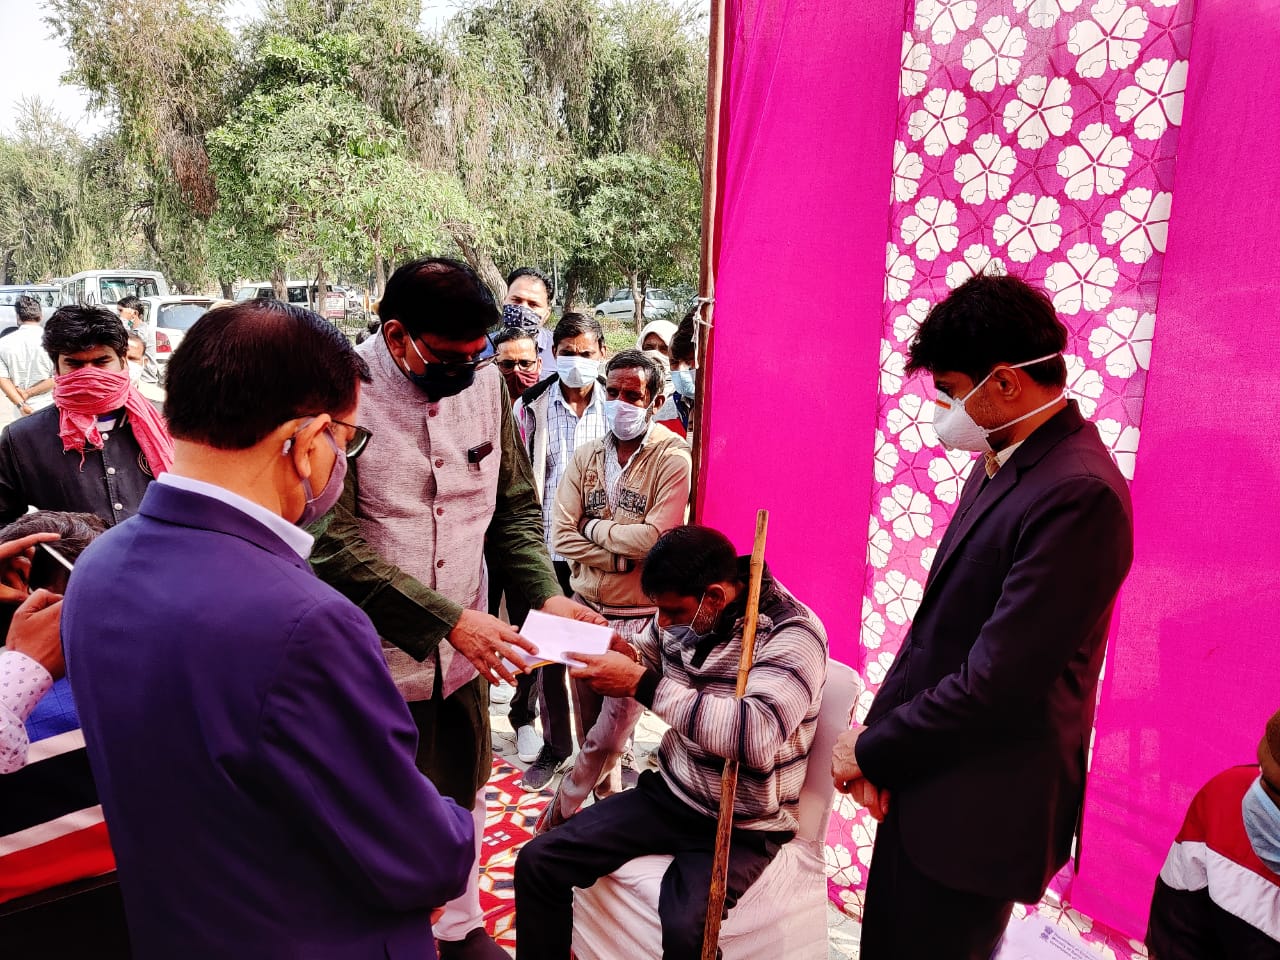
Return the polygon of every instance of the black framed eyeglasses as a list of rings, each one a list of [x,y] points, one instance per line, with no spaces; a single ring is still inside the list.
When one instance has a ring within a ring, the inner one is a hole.
[[[348,423],[334,419],[331,423],[345,427],[353,431],[352,437],[347,441],[345,455],[348,460],[353,460],[359,457],[367,446],[373,435],[369,429],[362,426]]]
[[[500,370],[506,373],[512,373],[517,367],[521,370],[529,370],[534,368],[539,361],[536,359],[523,359],[519,360],[509,359],[503,359],[495,361]]]
[[[420,360],[427,366],[434,366],[440,368],[444,375],[449,377],[458,376],[477,371],[495,362],[496,358],[496,351],[490,336],[486,335],[486,345],[478,355],[467,361],[449,360],[442,359],[425,343],[421,346],[436,360],[428,361],[419,350],[417,341],[410,337],[409,341],[418,355]]]

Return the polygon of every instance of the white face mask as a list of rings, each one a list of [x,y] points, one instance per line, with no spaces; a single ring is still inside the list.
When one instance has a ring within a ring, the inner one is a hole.
[[[1038,408],[1003,424],[990,428],[984,428],[975,422],[965,408],[965,403],[982,387],[998,368],[1018,369],[1039,363],[1060,355],[1056,353],[1016,364],[999,364],[968,393],[963,398],[955,399],[940,391],[935,402],[935,410],[933,426],[944,448],[976,452],[991,451],[989,436],[1025,420],[1051,407],[1066,397],[1066,391]]]
[[[623,441],[631,440],[641,435],[647,428],[651,407],[639,407],[621,400],[607,400],[605,404],[605,414],[611,430],[616,438]]]
[[[133,384],[138,384],[144,371],[144,363],[139,361],[127,360],[128,364],[130,379]]]
[[[561,381],[565,386],[575,389],[582,388],[595,381],[598,377],[600,364],[598,360],[584,357],[570,356],[557,357],[557,372]]]

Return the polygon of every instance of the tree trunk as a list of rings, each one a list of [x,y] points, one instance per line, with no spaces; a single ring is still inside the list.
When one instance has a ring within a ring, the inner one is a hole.
[[[628,275],[629,286],[634,310],[633,316],[635,329],[638,334],[644,325],[644,304],[639,275],[636,271],[631,271]]]
[[[570,269],[565,275],[565,285],[563,295],[564,312],[569,312],[574,310],[581,285],[578,271]]]
[[[232,280],[219,277],[218,281],[221,291],[222,299],[226,299],[229,300],[233,298]]]
[[[323,261],[317,264],[317,273],[314,285],[314,301],[309,308],[317,312],[321,310],[324,300],[324,296],[328,288],[328,281]],[[309,299],[313,295],[308,291]]]
[[[273,293],[276,299],[282,302],[288,302],[287,285],[287,276],[285,268],[283,264],[277,264],[272,272],[271,279]]]
[[[380,255],[375,257],[376,288],[373,293],[373,299],[380,299],[385,288],[387,280],[387,267],[386,260]]]
[[[14,250],[5,250],[3,258],[0,262],[0,282],[4,285],[8,285],[14,282],[16,271],[16,265],[14,255]]]
[[[451,232],[458,246],[469,265],[476,270],[482,280],[492,291],[497,302],[501,303],[505,297],[507,289],[504,277],[489,253],[477,245],[473,234],[464,227],[453,227]]]

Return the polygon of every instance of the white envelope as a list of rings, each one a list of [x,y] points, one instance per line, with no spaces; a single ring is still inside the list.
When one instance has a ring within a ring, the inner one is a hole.
[[[577,667],[581,662],[569,660],[565,654],[573,652],[591,655],[598,655],[607,653],[613,630],[609,627],[535,611],[529,613],[519,633],[538,648],[537,656],[525,655],[517,648],[513,648],[515,653],[521,656],[524,665],[531,667],[552,663],[562,663]]]

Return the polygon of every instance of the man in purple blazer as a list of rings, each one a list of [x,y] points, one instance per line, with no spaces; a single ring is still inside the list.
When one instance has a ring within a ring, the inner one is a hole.
[[[937,391],[934,430],[947,447],[980,453],[934,559],[911,630],[867,714],[865,725],[841,736],[832,762],[835,781],[881,819],[869,872],[861,942],[862,960],[988,960],[1017,902],[1035,903],[1068,858],[1079,817],[1096,692],[1114,600],[1132,561],[1132,521],[1128,487],[1094,427],[1066,397],[1065,330],[1047,296],[1016,277],[978,275],[931,309],[910,346],[908,371],[927,370]]]
[[[364,613],[313,575],[307,561],[312,538],[300,528],[326,511],[342,488],[347,462],[362,451],[369,433],[355,425],[360,383],[369,371],[339,331],[311,312],[267,300],[212,310],[193,327],[170,363],[166,412],[175,441],[174,467],[149,487],[138,513],[99,539],[77,564],[64,603],[62,626],[68,670],[116,857],[135,958],[307,960],[435,957],[430,913],[465,888],[474,852],[472,816],[438,792],[415,768],[416,727],[387,670],[376,633]]]

